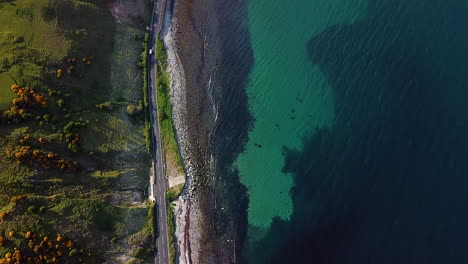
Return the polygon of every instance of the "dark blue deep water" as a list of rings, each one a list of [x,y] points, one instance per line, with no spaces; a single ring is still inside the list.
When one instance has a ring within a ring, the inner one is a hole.
[[[299,149],[284,148],[284,170],[293,176],[293,187],[290,192],[293,210],[289,219],[275,218],[263,238],[256,244],[244,244],[245,262],[254,263],[468,263],[468,0],[368,0],[367,14],[356,22],[333,25],[312,36],[306,44],[308,60],[320,68],[332,90],[335,116],[332,126],[315,130],[303,138],[303,147]],[[301,5],[300,1],[291,1],[284,5]]]

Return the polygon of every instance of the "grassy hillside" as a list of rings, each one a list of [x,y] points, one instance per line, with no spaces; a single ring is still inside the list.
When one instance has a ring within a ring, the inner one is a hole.
[[[152,212],[144,197],[147,183],[149,161],[143,133],[144,117],[140,110],[127,114],[128,105],[138,105],[142,98],[142,76],[137,66],[141,50],[141,41],[148,18],[146,0],[127,1],[55,0],[0,0],[0,256],[10,253],[12,258],[45,256],[66,262],[77,263],[81,260],[87,263],[124,263],[128,261],[141,262],[152,252]],[[125,10],[123,14],[114,10]],[[14,247],[21,251],[15,253]]]

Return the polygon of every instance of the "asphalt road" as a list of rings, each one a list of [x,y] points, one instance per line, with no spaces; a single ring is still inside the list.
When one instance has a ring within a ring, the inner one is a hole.
[[[157,250],[155,260],[155,264],[169,264],[169,249],[167,225],[167,217],[166,200],[165,196],[167,185],[164,172],[163,157],[159,122],[158,115],[156,80],[156,67],[157,63],[156,58],[156,39],[161,31],[165,12],[166,0],[157,0],[153,6],[152,16],[150,28],[150,34],[148,44],[148,50],[153,49],[153,54],[148,54],[148,82],[149,106],[152,131],[153,168],[154,176],[150,176],[150,199],[155,200],[156,204],[157,229],[156,248]]]

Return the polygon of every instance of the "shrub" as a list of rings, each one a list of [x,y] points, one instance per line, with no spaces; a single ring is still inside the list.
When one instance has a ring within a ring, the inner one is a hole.
[[[164,45],[163,41],[159,38],[157,38],[156,47],[156,51],[157,59],[161,64],[164,70],[165,69],[167,68],[167,54]]]
[[[130,115],[134,115],[142,112],[143,110],[143,105],[141,101],[139,104],[140,105],[135,105],[131,104],[127,106],[127,113]]]
[[[71,152],[76,153],[80,151],[78,150],[80,150],[78,145],[70,143],[68,144],[68,148]]]
[[[63,128],[63,132],[69,134],[67,133],[77,132],[79,128],[84,127],[85,125],[84,123],[78,122],[72,122],[74,121],[70,122]]]
[[[39,165],[45,169],[56,168],[62,170],[66,170],[70,172],[76,172],[79,166],[77,161],[73,162],[59,158],[56,154],[52,153],[46,153],[42,151],[36,149],[36,150],[30,149],[32,148],[28,146],[24,146],[17,150],[14,154],[12,153],[14,157],[18,163],[35,163]],[[34,213],[37,209],[33,206],[31,206],[28,209],[29,212]]]
[[[59,99],[58,101],[57,99],[57,105],[61,108],[65,107],[64,106],[65,101],[63,99]]]
[[[162,121],[166,119],[167,117],[166,113],[163,111],[159,110],[158,113],[159,120]]]
[[[148,121],[145,122],[145,127],[143,133],[144,131],[145,141],[148,153],[151,153],[151,145],[152,141],[151,130],[150,122]]]
[[[48,89],[48,93],[49,97],[53,97],[57,95],[57,92],[51,89]]]
[[[133,115],[136,114],[136,109],[135,105],[131,105],[133,104],[127,106],[127,112],[129,115]]]
[[[152,247],[146,248],[146,249],[139,247],[134,251],[132,255],[136,258],[141,259],[143,259],[150,255],[154,252],[154,248]]]
[[[48,210],[47,209],[45,206],[41,206],[39,209],[39,213],[43,214],[44,213]]]
[[[113,106],[111,102],[109,101],[96,105],[96,107],[102,110],[104,109],[107,110],[113,110]]]
[[[34,205],[32,205],[28,207],[27,210],[29,213],[34,214],[36,213],[36,206]]]
[[[70,75],[74,74],[75,72],[75,67],[73,66],[69,66],[67,69],[67,73]]]

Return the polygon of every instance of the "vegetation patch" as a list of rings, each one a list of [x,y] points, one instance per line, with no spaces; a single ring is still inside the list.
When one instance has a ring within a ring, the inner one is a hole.
[[[146,13],[124,23],[116,20],[108,9],[107,1],[67,0],[10,0],[0,2],[0,257],[0,263],[89,263],[117,262],[113,258],[119,254],[130,256],[130,252],[142,247],[151,248],[154,231],[149,225],[154,222],[153,209],[142,200],[149,172],[149,157],[145,147],[143,106],[142,77],[139,68],[128,70],[128,65],[138,64],[141,43],[133,38],[133,34],[144,36],[144,28],[148,20]],[[137,0],[127,4],[146,4],[145,0]]]
[[[73,263],[90,262],[95,261],[93,254],[89,251],[79,248],[74,241],[59,234],[52,236],[37,234],[30,231],[23,233],[18,233],[12,230],[8,231],[0,231],[0,247],[8,248],[3,253],[4,258],[0,258],[0,263]]]
[[[184,187],[184,184],[181,184],[177,185],[168,189],[166,193],[166,199],[170,202],[174,201],[178,198]]]
[[[147,32],[144,36],[142,43],[142,51],[140,56],[140,60],[138,63],[138,68],[142,70],[143,74],[143,106],[145,110],[145,120],[144,133],[146,146],[148,153],[152,154],[151,148],[152,144],[151,128],[150,119],[149,98],[148,75],[148,47],[149,35]],[[128,113],[131,114],[132,110]],[[140,39],[137,36],[136,39]],[[127,109],[127,113],[128,111],[130,109]]]
[[[170,263],[175,264],[175,223],[174,206],[172,203],[168,203],[167,210],[168,224],[168,228],[169,242],[168,240],[169,246],[169,253]]]
[[[157,83],[156,81],[157,92],[158,116],[164,153],[164,160],[166,164],[166,174],[173,174],[184,175],[183,167],[175,135],[175,132],[172,119],[172,109],[170,97],[170,81],[169,74],[167,71],[167,54],[162,40],[158,37],[156,41],[156,53],[158,65],[157,74]],[[169,251],[170,263],[175,263],[175,229],[174,206],[170,201],[176,200],[183,188],[183,184],[170,188],[166,193],[166,198],[168,202],[167,211],[168,222],[169,246]]]
[[[162,40],[158,38],[156,43],[157,55],[157,60],[160,64],[157,73],[157,95],[158,111],[161,134],[165,157],[166,162],[172,163],[179,172],[183,173],[183,168],[175,135],[175,132],[172,119],[172,108],[170,98],[170,80],[168,72],[166,71],[167,63],[167,55]]]

